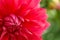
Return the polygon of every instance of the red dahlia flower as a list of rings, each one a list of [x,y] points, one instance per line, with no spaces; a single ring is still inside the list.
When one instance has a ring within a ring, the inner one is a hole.
[[[41,6],[39,4],[40,0],[0,0],[0,40],[42,40],[42,37],[41,39],[43,31],[49,26],[48,22],[45,20],[47,20],[47,16],[46,11],[44,8],[38,8]]]

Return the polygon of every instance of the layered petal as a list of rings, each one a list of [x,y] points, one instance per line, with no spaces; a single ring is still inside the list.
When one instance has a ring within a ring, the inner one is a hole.
[[[33,9],[30,11],[29,12],[26,16],[24,16],[25,19],[34,20],[39,20],[39,21],[43,20],[47,20],[47,16],[48,17],[46,13],[46,9],[42,8],[36,8],[38,9]]]
[[[40,5],[40,0],[0,0],[0,15],[4,15],[3,16],[11,14],[11,13],[15,14],[16,13],[17,14],[18,12],[18,15],[23,15],[24,12],[29,10],[32,9],[40,7],[39,3]]]
[[[27,14],[28,14],[28,13],[31,9],[35,9],[40,7],[40,0],[31,0],[27,3],[22,4],[20,8],[16,11],[16,15],[19,15],[23,17],[24,16]],[[27,0],[23,0],[25,1]]]
[[[24,27],[25,27],[35,34],[39,36],[42,35],[42,32],[47,29],[45,28],[48,28],[49,24],[47,21],[47,17],[46,10],[41,8],[39,9],[38,9],[31,11],[25,16],[25,20],[27,20],[23,23]]]
[[[11,38],[10,37],[12,36],[6,35],[0,40],[11,40],[9,39],[16,40],[42,40],[42,38],[40,37],[34,36],[36,35],[31,35],[27,34],[27,38],[24,38],[26,37],[19,35],[21,36],[16,35]]]
[[[20,32],[16,32],[12,34],[11,33],[7,33],[3,36],[2,36],[0,40],[42,40],[42,37],[41,36],[37,36],[32,32],[28,30],[28,29],[23,27],[21,31]]]

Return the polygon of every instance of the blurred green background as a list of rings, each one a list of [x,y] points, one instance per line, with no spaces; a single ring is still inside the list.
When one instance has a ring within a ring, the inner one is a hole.
[[[40,5],[42,5],[40,6],[47,9],[47,13],[49,17],[48,20],[49,21],[51,25],[46,31],[43,35],[43,39],[46,40],[60,40],[60,0],[42,0]]]

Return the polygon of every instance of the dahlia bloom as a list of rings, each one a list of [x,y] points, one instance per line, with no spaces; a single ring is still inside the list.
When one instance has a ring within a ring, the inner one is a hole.
[[[0,40],[42,40],[42,34],[44,31],[44,29],[45,31],[47,27],[48,29],[49,23],[47,22],[47,18],[46,9],[42,8],[41,9],[39,3],[40,5],[40,0],[0,0]]]

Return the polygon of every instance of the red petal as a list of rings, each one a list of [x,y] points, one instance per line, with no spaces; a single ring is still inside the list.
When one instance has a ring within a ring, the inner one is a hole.
[[[42,38],[41,37],[36,35],[32,32],[28,30],[28,29],[23,27],[22,30],[21,32],[20,30],[20,40],[22,36],[22,40],[25,40],[23,39],[28,40],[42,40]]]
[[[15,11],[14,6],[14,0],[0,0],[0,15],[5,16],[9,14],[14,12]]]
[[[8,35],[6,35],[0,40],[8,40]]]
[[[16,35],[11,34],[10,36],[10,34],[6,34],[6,36],[5,34],[1,40],[17,40],[15,36]]]
[[[8,13],[16,13],[16,9],[18,11],[19,9],[19,13],[18,16],[19,14],[23,15],[23,13],[21,13],[27,11],[27,9],[33,8],[38,6],[38,5],[40,1],[41,0],[0,0],[0,12],[1,14],[0,15],[4,15],[3,16],[10,14]],[[40,7],[40,6],[39,5],[39,7]]]
[[[24,16],[27,14],[28,14],[28,12],[32,9],[41,7],[40,6],[40,0],[22,0],[22,4],[20,8],[17,10],[16,15],[19,15],[23,17]]]
[[[41,8],[39,9],[34,10],[30,11],[25,17],[25,21],[26,20],[23,24],[23,26],[30,30],[32,32],[39,36],[40,35],[42,35],[42,33],[47,27],[48,29],[49,23],[47,21],[47,17],[46,10]]]
[[[48,16],[47,17],[46,10],[47,9],[41,8],[37,9],[35,9],[30,11],[25,17],[24,15],[25,19],[32,20],[37,20],[41,21],[42,20],[46,20]]]
[[[31,0],[31,1],[29,5],[30,8],[34,8],[35,7],[39,4],[40,4],[40,0]],[[40,6],[39,5],[39,7],[40,7]]]
[[[47,27],[48,29],[49,24],[46,22],[41,22],[43,21],[39,22],[41,21],[34,22],[36,21],[26,21],[23,23],[23,27],[27,27],[26,28],[30,30],[28,31],[30,31],[38,36],[41,36],[44,30],[46,30]]]

